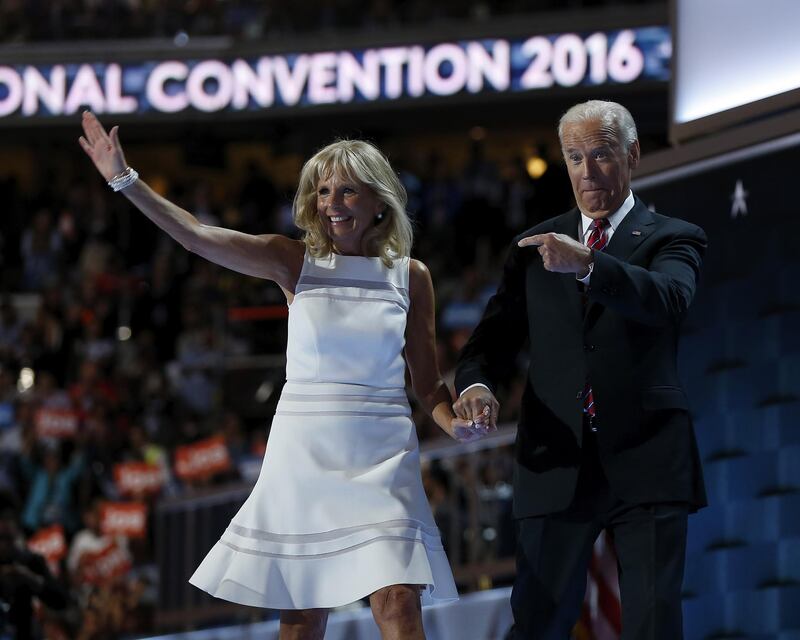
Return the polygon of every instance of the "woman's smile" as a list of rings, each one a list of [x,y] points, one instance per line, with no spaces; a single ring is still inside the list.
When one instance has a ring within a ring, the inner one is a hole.
[[[319,179],[317,186],[317,211],[321,218],[327,225],[328,232],[333,239],[337,250],[346,253],[361,252],[361,242],[366,231],[374,226],[376,215],[385,207],[372,189],[359,181],[335,174]]]

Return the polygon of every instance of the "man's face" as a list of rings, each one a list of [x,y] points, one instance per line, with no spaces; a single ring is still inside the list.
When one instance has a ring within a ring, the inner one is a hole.
[[[562,152],[564,156],[577,205],[584,214],[594,219],[603,218],[619,208],[627,196],[630,188],[631,170],[637,166],[639,159],[639,145],[637,140],[632,144],[629,150],[625,150],[616,131],[612,127],[604,126],[600,120],[591,120],[582,122],[566,124],[562,132]]]

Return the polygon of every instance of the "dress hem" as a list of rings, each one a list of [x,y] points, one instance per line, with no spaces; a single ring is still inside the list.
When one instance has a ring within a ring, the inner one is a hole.
[[[416,584],[423,587],[421,594],[423,606],[455,600],[459,597],[443,550],[430,549],[420,540],[395,540],[375,539],[372,544],[362,547],[357,555],[343,554],[331,557],[293,559],[251,555],[237,551],[221,541],[214,546],[189,580],[191,584],[215,597],[240,604],[278,610],[291,610],[315,608],[335,608],[355,602],[384,587],[396,584]],[[386,546],[403,545],[405,554],[386,555]]]

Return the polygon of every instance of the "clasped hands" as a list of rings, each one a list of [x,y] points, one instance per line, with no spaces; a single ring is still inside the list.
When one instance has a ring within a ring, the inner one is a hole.
[[[499,404],[489,389],[484,386],[480,385],[469,389],[460,396],[453,405],[453,410],[457,416],[453,421],[453,434],[460,442],[471,442],[484,437],[497,429],[496,423],[499,410]]]
[[[564,234],[552,233],[534,235],[524,238],[517,243],[519,247],[537,246],[540,255],[542,256],[544,268],[550,272],[565,273],[574,273],[578,279],[585,278],[589,272],[589,265],[592,260],[592,251],[583,244]]]
[[[463,442],[474,441],[497,429],[496,425],[499,408],[499,404],[491,391],[482,384],[469,389],[460,396],[452,406],[457,417],[452,421],[454,437]],[[592,251],[583,244],[564,234],[548,233],[525,237],[517,243],[521,247],[535,246],[542,257],[545,269],[552,272],[563,273],[575,273],[577,278],[584,278],[589,272],[589,265],[592,260]]]

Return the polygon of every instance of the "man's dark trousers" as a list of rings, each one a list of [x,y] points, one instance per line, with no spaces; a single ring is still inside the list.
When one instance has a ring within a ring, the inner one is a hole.
[[[575,498],[567,509],[560,513],[517,519],[517,574],[511,599],[515,622],[512,640],[564,640],[568,638],[580,615],[587,584],[587,571],[594,542],[603,528],[611,536],[618,556],[623,627],[622,640],[658,639],[679,640],[682,635],[681,590],[683,577],[688,506],[682,502],[644,505],[627,504],[613,496],[599,461],[595,434],[585,429],[581,466]]]

